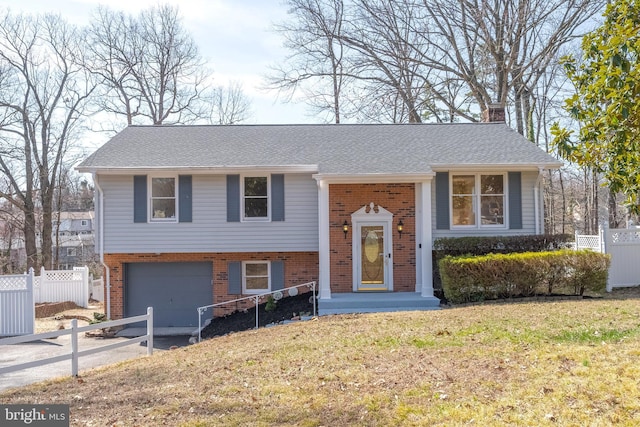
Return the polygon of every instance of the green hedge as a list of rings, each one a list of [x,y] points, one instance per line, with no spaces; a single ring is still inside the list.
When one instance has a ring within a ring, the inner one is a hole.
[[[586,291],[599,293],[605,291],[610,260],[610,255],[596,253],[588,250],[578,251],[566,249],[555,251],[502,254],[490,254],[479,256],[448,256],[439,261],[439,267],[445,296],[451,303],[461,303],[491,299],[554,294],[564,294],[581,295]]]
[[[433,247],[433,282],[435,291],[442,289],[441,278],[439,271],[439,261],[447,256],[472,255],[485,255],[491,253],[516,253],[550,251],[571,247],[575,236],[563,234],[556,235],[534,235],[498,236],[456,237],[435,239]]]
[[[435,239],[433,249],[439,254],[441,258],[447,255],[462,255],[466,254],[475,255],[484,255],[490,253],[512,253],[533,252],[550,251],[568,248],[574,240],[574,235],[559,234],[557,235],[530,235],[508,236],[491,236],[444,238]]]

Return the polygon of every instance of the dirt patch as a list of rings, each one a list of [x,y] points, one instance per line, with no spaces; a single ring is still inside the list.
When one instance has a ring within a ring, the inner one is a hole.
[[[75,302],[67,301],[66,302],[44,303],[36,304],[35,309],[35,318],[44,318],[53,316],[58,313],[73,309],[82,308],[73,303]]]
[[[275,324],[290,320],[299,320],[301,314],[313,314],[312,292],[308,292],[299,295],[286,297],[276,302],[274,309],[267,312],[266,308],[268,303],[263,303],[258,306],[258,325],[261,327],[271,324]],[[203,329],[202,334],[202,338],[208,338],[229,334],[227,333],[249,330],[255,328],[256,324],[256,312],[255,307],[246,310],[242,310],[234,312],[226,316],[214,318],[208,326]]]
[[[49,308],[49,315],[42,317],[36,316],[36,321],[35,325],[36,333],[48,332],[60,329],[67,329],[71,327],[71,319],[77,319],[80,321],[79,325],[84,325],[88,324],[90,320],[94,319],[94,313],[105,313],[102,302],[91,300],[87,308],[81,307],[72,302],[56,303],[50,303],[46,304]]]

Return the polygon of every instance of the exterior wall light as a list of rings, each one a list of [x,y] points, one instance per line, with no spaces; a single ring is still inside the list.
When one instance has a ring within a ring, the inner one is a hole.
[[[399,234],[399,238],[401,239],[403,231],[403,229],[404,225],[402,220],[398,221],[397,230]]]
[[[349,225],[347,221],[345,220],[343,224],[342,229],[344,233],[344,238],[346,239],[349,229]]]

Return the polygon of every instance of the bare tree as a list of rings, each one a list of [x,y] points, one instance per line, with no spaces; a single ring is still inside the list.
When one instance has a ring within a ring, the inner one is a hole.
[[[341,47],[340,63],[350,65],[335,71],[358,82],[345,98],[363,105],[376,105],[375,110],[384,112],[385,117],[412,122],[427,120],[452,121],[458,118],[473,121],[479,120],[479,113],[495,102],[504,106],[511,102],[516,129],[523,134],[533,131],[532,113],[535,102],[532,95],[544,71],[557,57],[557,53],[564,45],[578,36],[584,24],[603,8],[607,0],[459,0],[345,0],[338,2],[324,1],[321,17],[335,17],[337,31],[333,31],[320,20],[308,18],[308,8],[300,8],[300,4],[316,6],[320,0],[289,0],[295,24],[280,26],[287,39],[299,42],[284,44],[291,49],[296,60],[287,74],[283,73],[276,81],[286,84],[288,75],[319,78],[325,75],[322,65],[327,58],[335,57],[326,48],[320,51],[322,55],[308,53],[306,42],[312,40],[324,47],[328,41]],[[291,82],[299,83],[301,79],[292,78]],[[382,102],[389,108],[379,108]]]
[[[21,267],[20,262],[18,251],[21,249],[23,240],[20,236],[22,228],[22,221],[24,217],[19,209],[17,209],[13,203],[4,199],[0,199],[0,272],[10,274],[16,271]],[[6,190],[2,193],[8,193],[11,191],[6,191],[9,187],[8,183],[3,180],[2,187]]]
[[[545,69],[557,58],[557,53],[564,45],[578,36],[582,26],[605,6],[606,0],[490,0],[451,2],[444,0],[421,0],[421,5],[426,11],[428,19],[421,30],[432,48],[421,57],[421,62],[429,68],[439,69],[457,77],[466,84],[479,110],[485,110],[492,102],[506,106],[509,94],[513,94],[514,113],[517,131],[524,135],[531,118],[532,99],[531,94]],[[414,7],[416,3],[412,0],[406,0],[408,7]]]
[[[49,15],[35,17],[6,13],[0,20],[0,67],[2,71],[0,86],[0,172],[9,184],[9,189],[0,194],[5,199],[21,210],[24,216],[22,227],[27,258],[27,267],[51,266],[53,202],[60,168],[81,124],[85,107],[94,88],[85,68],[82,45],[83,38],[78,29],[70,25],[59,16]],[[40,255],[36,241],[38,233],[41,237]]]
[[[191,35],[184,28],[177,8],[169,5],[163,5],[144,10],[136,17],[102,7],[98,8],[89,33],[90,45],[93,56],[92,70],[102,78],[104,92],[101,104],[104,110],[124,116],[127,124],[140,123],[162,124],[191,123],[206,117],[206,109],[202,101],[210,74]]]
[[[344,8],[343,0],[288,0],[287,4],[292,20],[276,25],[275,29],[284,39],[284,46],[292,52],[285,60],[272,67],[268,82],[269,87],[278,90],[285,95],[287,100],[291,100],[296,91],[301,91],[306,102],[317,113],[328,113],[331,121],[340,124],[342,112],[341,104],[342,92],[347,80],[345,57],[345,48],[341,40]]]
[[[243,91],[242,84],[234,81],[227,86],[220,86],[213,88],[208,96],[207,103],[209,105],[210,111],[208,115],[209,124],[226,125],[231,125],[240,123],[247,120],[251,114],[251,102],[245,95]]]

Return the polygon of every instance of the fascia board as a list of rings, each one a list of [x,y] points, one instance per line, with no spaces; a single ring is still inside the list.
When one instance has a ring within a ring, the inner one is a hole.
[[[246,165],[240,166],[224,166],[198,167],[144,167],[146,168],[134,167],[76,167],[76,170],[82,173],[94,173],[100,175],[128,175],[171,172],[198,175],[225,174],[245,174],[249,172],[264,173],[314,173],[318,172],[318,165],[291,165],[269,166]]]
[[[331,184],[346,183],[344,184],[353,183],[405,183],[422,182],[430,180],[436,175],[432,172],[426,172],[428,173],[414,174],[314,174],[312,177],[318,181],[326,182]]]

